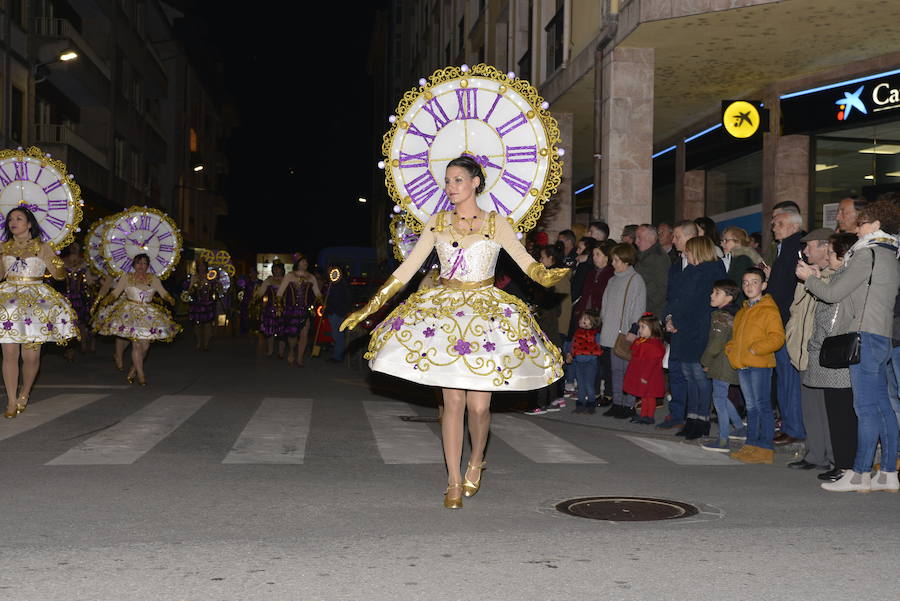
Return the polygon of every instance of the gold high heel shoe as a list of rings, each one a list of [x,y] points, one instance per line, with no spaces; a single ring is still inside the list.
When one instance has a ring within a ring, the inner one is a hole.
[[[16,404],[17,414],[24,412],[27,407],[29,399],[29,396],[25,395],[20,395],[18,399]]]
[[[138,377],[138,384],[141,386],[147,386],[147,382],[145,377]]]
[[[445,491],[443,504],[445,508],[454,509],[463,507],[462,496],[462,488],[463,486],[460,482],[455,484],[449,484]],[[457,490],[457,495],[451,497],[450,490]]]
[[[469,469],[479,469],[479,476],[478,480],[474,482],[465,477],[463,484],[462,484],[465,497],[472,497],[479,491],[482,478],[483,469],[487,462],[483,462],[477,465],[467,463],[467,473]]]
[[[13,411],[8,411],[4,412],[3,417],[7,419],[12,419],[16,417],[20,412],[17,405]]]
[[[126,377],[126,381],[130,384],[133,384],[135,379],[136,374],[136,370],[132,369],[128,373]]]

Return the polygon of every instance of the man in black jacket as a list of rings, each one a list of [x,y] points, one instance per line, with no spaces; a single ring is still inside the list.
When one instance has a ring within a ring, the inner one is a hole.
[[[789,312],[797,282],[795,272],[804,244],[801,240],[805,234],[802,228],[803,220],[802,215],[792,207],[783,207],[774,214],[772,222],[772,230],[777,244],[775,261],[769,270],[767,292],[771,294],[779,308],[784,326],[790,317]],[[792,365],[786,348],[784,346],[775,353],[777,394],[782,423],[781,431],[775,438],[775,444],[786,444],[807,438],[802,416],[800,380],[799,372]]]

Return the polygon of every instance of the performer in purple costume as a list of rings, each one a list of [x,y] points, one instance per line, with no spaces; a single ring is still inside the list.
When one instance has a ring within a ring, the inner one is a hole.
[[[97,279],[90,270],[81,252],[81,246],[77,243],[72,243],[62,252],[64,265],[66,271],[65,284],[66,288],[65,295],[76,314],[78,318],[78,326],[81,336],[81,349],[83,353],[95,351],[95,340],[91,327],[91,308],[96,297],[97,287]],[[72,362],[75,358],[75,349],[70,347],[65,351],[65,357]]]
[[[303,367],[310,326],[310,305],[320,294],[318,284],[315,277],[308,270],[308,261],[303,255],[294,263],[292,272],[286,275],[278,289],[277,297],[284,300],[284,334],[287,338],[289,346],[288,365],[294,365],[296,359],[297,366]],[[314,293],[314,297],[310,298],[310,287]]]
[[[189,290],[191,298],[189,309],[189,320],[195,324],[196,350],[209,351],[209,344],[213,334],[214,322],[216,317],[215,304],[218,297],[221,293],[218,281],[207,279],[208,267],[205,259],[197,259],[195,273],[192,277]]]
[[[262,305],[260,325],[260,331],[265,338],[267,347],[266,356],[271,357],[274,352],[274,345],[277,337],[279,344],[279,358],[284,358],[285,342],[284,338],[281,300],[277,296],[277,292],[284,278],[285,270],[284,265],[280,263],[274,263],[272,267],[272,274],[257,289],[254,296],[262,299]]]

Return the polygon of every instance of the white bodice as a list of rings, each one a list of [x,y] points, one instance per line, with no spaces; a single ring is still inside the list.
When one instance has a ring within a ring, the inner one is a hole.
[[[4,255],[3,260],[4,265],[7,276],[12,275],[20,277],[40,278],[43,277],[46,270],[46,264],[40,257],[29,257],[22,259],[18,259],[14,256]]]
[[[462,242],[458,247],[453,247],[451,242],[440,240],[435,244],[441,267],[440,274],[442,278],[470,282],[482,281],[494,277],[496,265],[501,245],[492,239],[481,239],[464,248]]]
[[[127,299],[134,302],[143,303],[150,303],[155,293],[154,289],[144,290],[136,286],[127,286],[124,292]]]

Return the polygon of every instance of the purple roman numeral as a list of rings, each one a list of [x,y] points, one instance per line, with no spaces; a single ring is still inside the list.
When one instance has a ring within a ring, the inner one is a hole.
[[[114,262],[118,262],[124,258],[127,258],[127,252],[125,248],[121,247],[122,248],[117,248],[111,251],[111,257]]]
[[[498,212],[502,211],[507,215],[511,215],[511,210],[504,205],[493,193],[490,193],[490,196],[493,202],[495,208]]]
[[[537,163],[537,147],[533,145],[531,146],[507,146],[507,162],[528,162]]]
[[[502,180],[521,195],[524,197],[530,189],[531,183],[506,171],[501,176]]]
[[[445,192],[442,192],[434,208],[431,213],[433,215],[438,213],[438,212],[451,210],[452,206],[448,197]]]
[[[477,98],[477,88],[455,89],[458,105],[458,112],[456,118],[457,120],[464,119],[478,119]]]
[[[159,248],[159,252],[165,252],[174,253],[174,246],[172,245],[164,244],[160,244]]]
[[[140,219],[140,223],[137,229],[149,230],[151,226],[151,217],[148,215],[141,215]]]
[[[40,167],[40,168],[33,181],[35,182],[33,183],[38,183],[42,174],[43,174],[43,167]]]
[[[404,186],[417,208],[421,208],[440,188],[434,179],[430,171],[427,170]]]
[[[0,186],[5,187],[11,183],[12,179],[5,171],[1,165],[0,168]]]
[[[132,262],[130,258],[126,258],[120,265],[120,269],[124,271],[128,271],[130,268],[132,264]]]
[[[163,234],[158,236],[158,240],[161,241],[168,238],[172,236],[172,233],[170,232],[166,232]]]
[[[438,101],[438,98],[435,97],[424,104],[422,108],[429,114],[431,115],[434,121],[436,132],[439,132],[450,120],[442,106]]]
[[[58,180],[54,182],[43,188],[44,193],[47,194],[56,189],[61,187],[63,183],[63,182]]]
[[[415,154],[407,154],[400,150],[399,163],[399,167],[402,168],[423,167],[428,168],[428,151],[426,150],[421,153]]]
[[[15,175],[15,179],[19,181],[29,181],[28,172],[28,163],[25,161],[14,161]]]
[[[65,221],[57,217],[52,215],[48,215],[45,221],[55,226],[57,230],[62,230],[65,226]]]
[[[66,210],[68,207],[68,201],[65,199],[48,199],[48,210],[51,211]]]
[[[501,138],[504,136],[527,122],[525,115],[519,112],[516,116],[497,128],[497,132]]]
[[[159,229],[162,224],[162,220],[161,220],[157,222],[155,226],[152,230],[152,234],[153,232],[155,234]]]
[[[408,130],[409,133],[423,138],[426,142],[429,147],[433,144],[436,136],[429,134],[423,132],[417,128],[414,124],[410,124]]]
[[[496,93],[494,101],[491,106],[488,112],[483,120],[486,123],[488,123],[491,116],[500,100],[501,95]]]
[[[156,260],[160,265],[164,267],[168,266],[168,261],[164,258],[158,255],[157,254]]]

